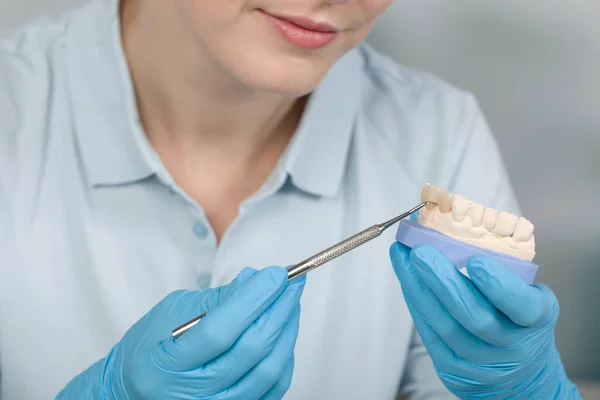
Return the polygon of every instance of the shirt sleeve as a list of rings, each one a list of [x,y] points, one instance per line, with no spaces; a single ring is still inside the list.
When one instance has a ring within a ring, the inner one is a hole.
[[[458,113],[460,117],[455,130],[447,133],[444,142],[447,146],[439,163],[440,168],[436,170],[430,182],[462,195],[487,207],[492,207],[500,211],[512,212],[518,215],[521,212],[496,141],[483,114],[478,103],[471,94],[465,94],[452,110],[447,110],[448,114]],[[399,399],[422,400],[455,399],[442,383],[437,374],[421,339],[415,329],[411,343],[405,371],[400,384]]]

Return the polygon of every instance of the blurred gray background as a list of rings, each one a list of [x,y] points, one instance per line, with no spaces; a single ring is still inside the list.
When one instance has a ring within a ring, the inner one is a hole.
[[[422,0],[396,1],[378,24],[369,39],[375,46],[403,64],[427,70],[477,96],[497,138],[525,215],[535,223],[538,254],[536,260],[541,266],[539,280],[553,288],[560,301],[561,315],[557,329],[557,343],[570,377],[582,381],[600,381],[600,295],[597,287],[600,282],[600,186],[600,22],[600,0],[549,1],[545,0]],[[0,30],[15,26],[40,12],[55,11],[80,3],[84,0],[0,0]]]

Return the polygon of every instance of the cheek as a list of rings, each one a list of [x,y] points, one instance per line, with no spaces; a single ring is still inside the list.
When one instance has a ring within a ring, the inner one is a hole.
[[[178,0],[179,10],[182,17],[197,31],[218,34],[215,30],[226,30],[237,22],[244,9],[244,2],[241,0],[215,1],[207,0]]]
[[[361,13],[364,17],[364,24],[357,29],[355,29],[352,35],[352,46],[356,45],[363,41],[371,31],[377,20],[386,9],[392,4],[393,0],[363,0],[358,3],[361,9]]]
[[[375,23],[375,19],[374,19],[366,23],[360,27],[361,28],[355,30],[352,35],[352,39],[351,44],[347,50],[348,50],[352,47],[354,47],[360,43],[365,40],[365,39],[372,29]]]
[[[363,10],[369,21],[371,21],[371,26],[377,18],[392,4],[393,0],[362,0],[361,3]]]

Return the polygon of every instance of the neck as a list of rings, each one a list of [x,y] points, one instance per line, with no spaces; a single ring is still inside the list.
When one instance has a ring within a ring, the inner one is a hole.
[[[237,81],[214,60],[210,58],[209,53],[182,24],[172,23],[167,27],[165,21],[177,21],[177,15],[153,15],[138,1],[122,1],[122,21],[123,43],[136,92],[140,116],[150,141],[156,148],[166,148],[169,153],[190,152],[200,148],[226,153],[249,161],[261,156],[262,151],[275,148],[283,150],[298,123],[304,102],[272,93],[257,92]],[[170,10],[174,14],[173,7],[164,7],[165,13]]]

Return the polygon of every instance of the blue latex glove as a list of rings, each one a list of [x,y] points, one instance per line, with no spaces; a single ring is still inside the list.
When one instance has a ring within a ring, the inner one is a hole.
[[[549,288],[540,284],[528,285],[519,276],[491,257],[475,256],[468,261],[467,269],[471,280],[461,274],[443,254],[429,246],[417,246],[412,250],[397,242],[390,249],[392,264],[401,283],[405,300],[420,335],[442,381],[453,394],[462,399],[482,398],[505,399],[580,399],[576,386],[568,379],[555,346],[554,331],[559,312],[557,299]]]
[[[249,268],[245,269],[227,286],[200,291],[180,291],[172,293],[159,303],[131,328],[105,359],[99,361],[68,384],[56,399],[148,400],[203,399],[219,400],[236,399],[280,399],[289,388],[294,364],[293,352],[298,332],[300,308],[299,302],[305,283],[304,276],[288,283],[286,270],[279,267],[270,267],[258,272]],[[171,338],[171,329],[207,310],[211,310],[199,323],[177,339]]]

